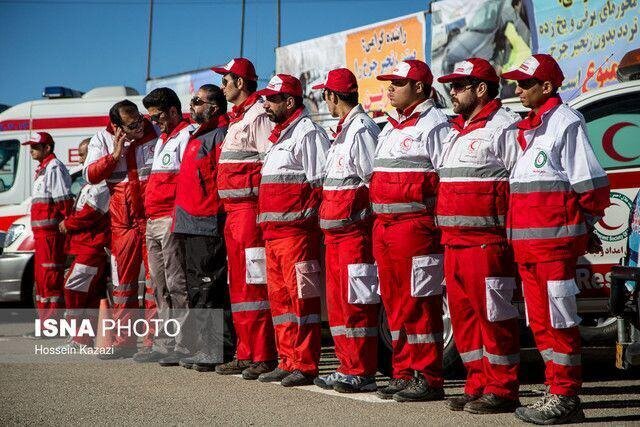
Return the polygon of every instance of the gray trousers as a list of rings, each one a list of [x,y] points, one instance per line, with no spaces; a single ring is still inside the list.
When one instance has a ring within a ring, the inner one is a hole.
[[[190,321],[188,314],[189,308],[185,272],[185,262],[184,241],[171,232],[172,217],[163,217],[156,219],[149,219],[147,223],[146,238],[150,278],[157,306],[157,316],[166,323],[170,319],[175,319],[180,325],[180,333],[174,337],[159,335],[154,341],[154,349],[163,352],[171,352],[190,353],[195,343],[193,342],[194,334],[188,330]],[[165,330],[161,326],[160,330]]]

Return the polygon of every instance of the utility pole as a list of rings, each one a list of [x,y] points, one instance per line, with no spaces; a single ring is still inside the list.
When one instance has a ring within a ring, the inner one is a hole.
[[[244,37],[245,17],[245,8],[246,0],[242,0],[241,19],[241,27],[240,48],[240,57],[243,57],[244,41]]]
[[[150,74],[151,60],[152,38],[153,13],[154,1],[150,0],[149,21],[148,30],[149,28],[148,37],[147,63],[146,76],[146,81],[149,81],[151,78]]]
[[[277,47],[281,47],[281,0],[277,0]]]

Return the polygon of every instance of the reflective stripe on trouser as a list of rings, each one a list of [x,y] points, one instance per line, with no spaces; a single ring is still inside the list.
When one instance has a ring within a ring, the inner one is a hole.
[[[308,375],[317,375],[321,348],[320,335],[320,297],[298,298],[298,283],[296,271],[296,263],[313,260],[319,260],[320,250],[320,237],[318,233],[311,231],[305,234],[270,240],[265,242],[268,292],[275,333],[277,350],[280,358],[279,368],[289,371],[298,370]],[[318,276],[310,279],[319,280],[319,270]],[[308,280],[304,283],[310,284]]]
[[[188,319],[188,299],[185,274],[184,243],[179,236],[171,232],[172,217],[163,217],[156,219],[147,220],[146,238],[150,278],[156,301],[158,318],[164,322],[173,319],[180,325],[180,331],[175,337],[159,336],[154,339],[154,346],[159,352],[175,351],[181,353],[187,353],[195,346],[194,334],[188,334],[184,326]]]
[[[505,277],[514,278],[516,267],[514,263],[512,251],[505,245],[480,246],[461,248],[445,247],[445,271],[447,295],[455,343],[467,371],[465,393],[470,395],[487,394],[492,393],[504,398],[516,399],[518,395],[519,331],[517,315],[508,319],[497,321],[489,321],[487,311],[487,287],[485,279],[489,277]]]
[[[582,371],[580,362],[581,348],[581,340],[578,326],[561,329],[554,328],[551,323],[547,282],[555,280],[566,280],[575,278],[576,268],[576,260],[566,260],[529,264],[522,264],[518,266],[523,285],[523,289],[529,322],[537,347],[541,353],[545,362],[545,383],[550,389],[550,393],[564,395],[575,395],[579,393],[582,383]]]
[[[372,245],[370,234],[354,235],[335,241],[326,240],[326,298],[328,319],[335,346],[335,352],[340,364],[336,371],[349,375],[374,376],[377,370],[377,341],[379,304],[349,304],[348,299],[349,275],[348,268],[349,264],[373,264]]]
[[[432,387],[441,387],[443,383],[443,372],[442,361],[443,347],[442,294],[415,298],[411,293],[411,282],[413,257],[437,253],[439,248],[433,217],[425,216],[420,218],[396,219],[393,223],[377,219],[374,224],[373,235],[373,252],[378,265],[381,294],[393,340],[393,378],[412,378],[414,370],[422,373]]]
[[[34,272],[36,296],[36,305],[40,319],[44,320],[48,318],[55,317],[54,313],[56,309],[65,308],[63,296],[64,269],[65,255],[64,251],[65,239],[64,234],[47,232],[46,233],[36,232],[34,235],[34,247],[35,251],[34,260]]]
[[[94,331],[97,331],[97,318],[95,314],[99,306],[101,297],[104,293],[106,287],[108,258],[106,252],[104,250],[96,253],[76,255],[65,279],[64,292],[66,307],[66,319],[75,319],[78,326],[85,318],[90,320]],[[81,344],[91,345],[94,338],[88,335],[75,337],[72,340]]]
[[[275,340],[267,289],[266,280],[262,283],[248,284],[246,278],[246,266],[247,260],[246,249],[264,247],[259,228],[256,223],[257,209],[249,207],[245,209],[236,209],[228,213],[224,231],[228,257],[229,269],[229,290],[234,328],[236,332],[236,357],[241,360],[251,360],[255,362],[273,360],[277,359]]]
[[[112,312],[113,318],[123,325],[135,321],[132,316],[137,315],[139,307],[139,278],[141,266],[144,265],[147,278],[149,274],[146,245],[146,220],[135,221],[131,228],[111,227],[111,269],[113,289],[113,308]],[[143,346],[148,347],[152,346],[155,329],[154,323],[149,321],[156,317],[156,304],[152,288],[146,279],[144,295],[145,318],[150,326],[150,333],[143,338]],[[136,346],[136,338],[133,333],[131,337],[124,334],[115,337],[113,346]]]

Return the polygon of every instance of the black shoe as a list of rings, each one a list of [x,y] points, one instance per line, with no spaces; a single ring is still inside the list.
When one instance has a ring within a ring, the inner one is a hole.
[[[312,376],[303,374],[300,370],[295,370],[290,374],[281,380],[281,385],[285,387],[292,387],[297,386],[312,385],[313,381],[316,376],[314,375]]]
[[[566,396],[550,394],[545,396],[539,401],[528,407],[520,407],[515,410],[515,416],[521,420],[529,423],[541,425],[564,424],[581,422],[585,420],[585,415],[582,408],[581,402],[578,396]]]
[[[153,350],[149,347],[145,347],[133,355],[133,361],[139,363],[149,363],[156,362],[163,358],[167,356],[167,354]]]
[[[466,404],[479,398],[482,395],[474,395],[464,394],[461,396],[449,398],[447,402],[449,409],[453,411],[462,411]]]
[[[97,358],[101,360],[111,360],[131,358],[137,351],[137,348],[133,347],[111,347],[112,351],[111,352],[97,355]]]
[[[413,378],[408,386],[403,390],[399,391],[393,395],[393,399],[398,402],[417,402],[443,400],[444,398],[444,388],[432,388],[422,374],[417,374],[417,376]]]
[[[181,353],[177,352],[173,351],[175,352],[171,352],[167,355],[159,360],[158,361],[159,365],[163,367],[178,366],[181,359],[188,357],[188,354]]]
[[[205,356],[204,352],[200,351],[193,356],[181,358],[179,362],[179,366],[181,366],[187,369],[191,369],[195,363],[196,364],[199,361]]]
[[[270,372],[274,370],[277,366],[278,362],[276,359],[272,361],[268,361],[258,362],[253,363],[247,368],[242,371],[242,378],[248,380],[256,380],[262,374]]]
[[[246,369],[250,367],[252,363],[250,360],[243,360],[235,359],[229,362],[217,365],[215,369],[215,373],[222,375],[237,375],[242,373]]]
[[[483,395],[477,399],[469,402],[463,407],[464,411],[474,414],[488,414],[507,413],[511,413],[521,406],[519,399],[508,399],[490,393]]]
[[[377,396],[382,399],[388,400],[393,398],[393,395],[402,390],[403,390],[410,384],[411,380],[409,379],[396,378],[392,378],[389,382],[388,386],[380,389],[376,392]]]
[[[258,381],[263,382],[279,382],[291,374],[291,372],[283,370],[278,367],[276,367],[273,371],[259,375]]]

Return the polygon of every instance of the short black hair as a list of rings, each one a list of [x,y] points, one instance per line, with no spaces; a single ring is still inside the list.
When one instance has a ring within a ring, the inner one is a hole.
[[[200,90],[206,91],[206,100],[218,106],[220,114],[225,114],[227,111],[227,101],[221,88],[213,84],[205,84],[200,87]]]
[[[304,100],[302,96],[296,96],[294,97],[295,103],[295,107],[298,108],[302,107],[304,104]]]
[[[164,112],[168,112],[171,107],[175,107],[180,116],[182,113],[181,103],[177,94],[172,89],[165,87],[161,87],[153,90],[143,98],[142,102],[145,108],[148,109],[152,107]]]
[[[487,86],[487,91],[489,99],[492,100],[497,97],[500,91],[500,87],[498,82],[493,82],[485,81],[485,82]]]
[[[139,112],[136,104],[129,100],[126,99],[116,103],[112,106],[109,112],[109,116],[110,122],[114,125],[119,127],[123,125],[121,114],[123,112],[129,115],[133,115]]]
[[[354,92],[346,93],[338,92],[327,89],[328,92],[333,93],[342,101],[351,106],[353,106],[357,105],[359,101],[359,97],[358,92]]]

